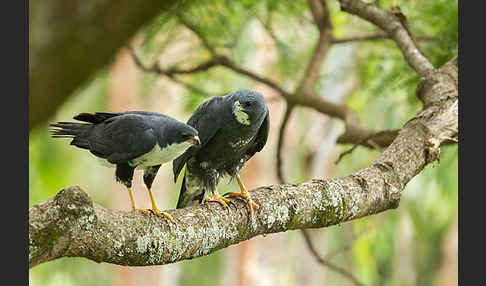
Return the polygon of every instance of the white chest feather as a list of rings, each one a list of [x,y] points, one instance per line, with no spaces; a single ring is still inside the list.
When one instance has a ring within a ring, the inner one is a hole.
[[[157,165],[170,161],[182,154],[185,150],[191,146],[191,142],[184,142],[180,143],[176,143],[169,145],[162,149],[160,147],[157,143],[154,148],[149,152],[129,162],[130,166],[137,166],[142,168],[145,167]]]
[[[245,147],[253,138],[254,137],[250,137],[248,138],[241,138],[238,140],[234,142],[229,142],[230,145],[235,149],[241,149]]]

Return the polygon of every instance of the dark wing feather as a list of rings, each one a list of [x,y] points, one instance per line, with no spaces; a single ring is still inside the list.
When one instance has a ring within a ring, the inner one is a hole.
[[[251,157],[257,152],[261,151],[265,145],[268,139],[270,122],[269,114],[268,109],[265,116],[265,117],[259,129],[255,139],[252,146],[250,147],[246,153],[248,155]]]
[[[219,117],[214,115],[219,115],[223,97],[215,97],[208,100],[199,106],[188,120],[187,124],[195,128],[198,132],[199,137],[201,142],[201,146],[205,146],[207,144],[220,128],[220,124]]]
[[[100,123],[110,118],[121,115],[121,113],[101,112],[97,112],[93,114],[89,113],[81,113],[72,118],[77,120],[91,123],[96,124]]]
[[[94,155],[106,158],[109,162],[114,164],[125,163],[150,151],[156,145],[156,137],[153,130],[148,122],[141,115],[133,114],[124,114],[126,115],[115,116],[106,120],[101,124],[95,126],[89,137],[90,149]]]
[[[201,147],[205,146],[210,141],[220,128],[220,121],[218,116],[213,116],[219,114],[219,110],[221,102],[224,99],[221,97],[214,97],[201,104],[192,115],[186,123],[198,130],[198,135],[201,143]],[[174,181],[176,182],[179,174],[187,160],[197,152],[198,148],[192,147],[173,161],[173,165]]]

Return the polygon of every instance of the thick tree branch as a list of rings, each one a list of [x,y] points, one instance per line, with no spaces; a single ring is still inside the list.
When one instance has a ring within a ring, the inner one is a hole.
[[[439,158],[441,144],[458,136],[458,125],[457,59],[453,59],[436,72],[444,75],[422,79],[420,96],[427,106],[418,115],[404,125],[393,142],[373,164],[348,176],[324,180],[314,180],[299,184],[289,184],[266,186],[250,191],[254,201],[260,205],[253,221],[249,221],[245,202],[236,201],[237,208],[232,207],[229,213],[216,203],[210,212],[204,205],[168,211],[176,220],[176,225],[168,225],[166,220],[155,216],[149,216],[139,213],[108,210],[93,203],[87,194],[78,187],[66,188],[53,198],[29,209],[29,267],[61,257],[84,257],[95,261],[126,265],[159,265],[202,256],[259,235],[298,229],[327,227],[398,207],[401,194],[408,182],[428,164]]]
[[[420,76],[425,76],[435,68],[421,52],[410,32],[395,13],[385,11],[379,8],[375,5],[371,3],[366,3],[359,0],[339,0],[342,10],[366,20],[376,25],[388,34],[396,43],[401,50],[407,62]]]

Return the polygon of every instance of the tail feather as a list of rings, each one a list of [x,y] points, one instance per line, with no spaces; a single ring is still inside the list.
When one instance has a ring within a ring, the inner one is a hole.
[[[90,149],[89,143],[88,139],[89,131],[93,125],[91,124],[76,123],[68,122],[59,122],[48,125],[51,127],[50,131],[52,138],[71,138],[73,139],[70,144],[80,148]]]
[[[204,189],[191,190],[187,190],[186,185],[186,175],[184,172],[183,182],[182,180],[181,188],[177,204],[178,209],[190,206],[197,205],[202,203],[204,198],[204,193],[205,195]]]
[[[181,189],[180,191],[178,200],[176,208],[179,209],[184,207],[183,203],[184,199],[183,198],[186,191],[185,180],[186,178],[184,173],[184,175],[183,180],[181,185]]]

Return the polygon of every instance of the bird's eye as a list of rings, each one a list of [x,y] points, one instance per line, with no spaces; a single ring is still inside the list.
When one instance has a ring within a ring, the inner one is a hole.
[[[188,134],[184,133],[183,135],[182,133],[182,138],[186,140],[188,140],[192,138],[193,136],[190,134]]]
[[[243,106],[245,107],[249,107],[252,106],[252,102],[250,101],[245,101],[244,103],[243,101]]]

